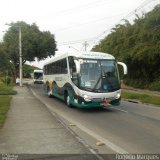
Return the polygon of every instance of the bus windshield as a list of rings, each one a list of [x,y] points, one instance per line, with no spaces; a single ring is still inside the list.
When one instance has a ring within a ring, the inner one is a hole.
[[[34,72],[34,79],[42,80],[43,78],[43,73],[39,72]]]
[[[80,59],[80,75],[79,80],[80,84],[79,85],[81,89],[94,92],[112,92],[118,90],[116,89],[120,89],[120,85],[119,76],[115,60],[98,60],[84,59]]]

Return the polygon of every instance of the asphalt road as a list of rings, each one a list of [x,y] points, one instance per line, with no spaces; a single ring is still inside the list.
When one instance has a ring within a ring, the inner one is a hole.
[[[87,109],[69,108],[61,101],[55,98],[49,98],[45,95],[43,90],[43,86],[37,84],[35,85],[31,84],[30,87],[35,96],[41,100],[50,110],[52,112],[56,113],[60,117],[63,122],[67,123],[71,123],[76,125],[77,129],[73,129],[75,132],[85,139],[85,141],[89,143],[93,148],[97,148],[101,153],[151,153],[160,153],[160,107],[149,106],[145,105],[132,103],[123,101],[119,107],[113,107],[111,106],[107,108],[97,109]],[[94,143],[94,139],[103,142],[106,146],[97,147]]]

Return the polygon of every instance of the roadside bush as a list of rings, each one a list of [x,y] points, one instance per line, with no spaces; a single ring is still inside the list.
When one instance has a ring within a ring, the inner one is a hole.
[[[146,80],[142,80],[138,79],[140,80],[134,79],[125,79],[124,82],[126,85],[136,88],[144,89],[148,88],[149,84]]]
[[[3,84],[5,83],[0,82],[0,95],[13,95],[17,94],[17,92],[13,90],[13,85],[9,84],[10,85]]]
[[[154,82],[150,83],[145,80],[139,80],[135,79],[137,80],[129,79],[125,79],[124,81],[124,85],[125,84],[132,87],[137,88],[143,89],[147,89],[155,91],[160,91],[160,80],[158,80]]]
[[[160,81],[156,81],[158,82],[154,82],[149,85],[149,89],[152,90],[156,91],[160,91]]]
[[[6,78],[1,79],[2,82],[8,85],[11,84],[11,78],[10,77],[6,77]]]

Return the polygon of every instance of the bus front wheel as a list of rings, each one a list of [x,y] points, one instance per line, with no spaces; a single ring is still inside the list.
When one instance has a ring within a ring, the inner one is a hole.
[[[65,92],[65,102],[68,107],[72,107],[70,103],[70,97],[67,92],[66,94]]]

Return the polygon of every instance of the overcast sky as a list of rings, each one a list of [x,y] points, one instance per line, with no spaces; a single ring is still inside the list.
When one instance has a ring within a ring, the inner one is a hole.
[[[117,24],[121,22],[121,19],[126,18],[131,18],[132,15],[134,15],[133,12],[140,7],[142,7],[151,0],[0,0],[0,13],[1,17],[0,22],[0,36],[1,40],[4,32],[9,27],[4,24],[8,23],[20,21],[24,21],[29,24],[36,23],[40,30],[43,31],[49,30],[50,32],[54,34],[58,45],[58,53],[74,50],[73,47],[79,50],[83,50],[84,42],[87,41],[88,45],[88,50],[99,41],[99,39],[106,35],[109,30]],[[41,63],[38,64],[42,67]],[[74,43],[78,41],[80,43]],[[69,48],[70,45],[72,48]]]

